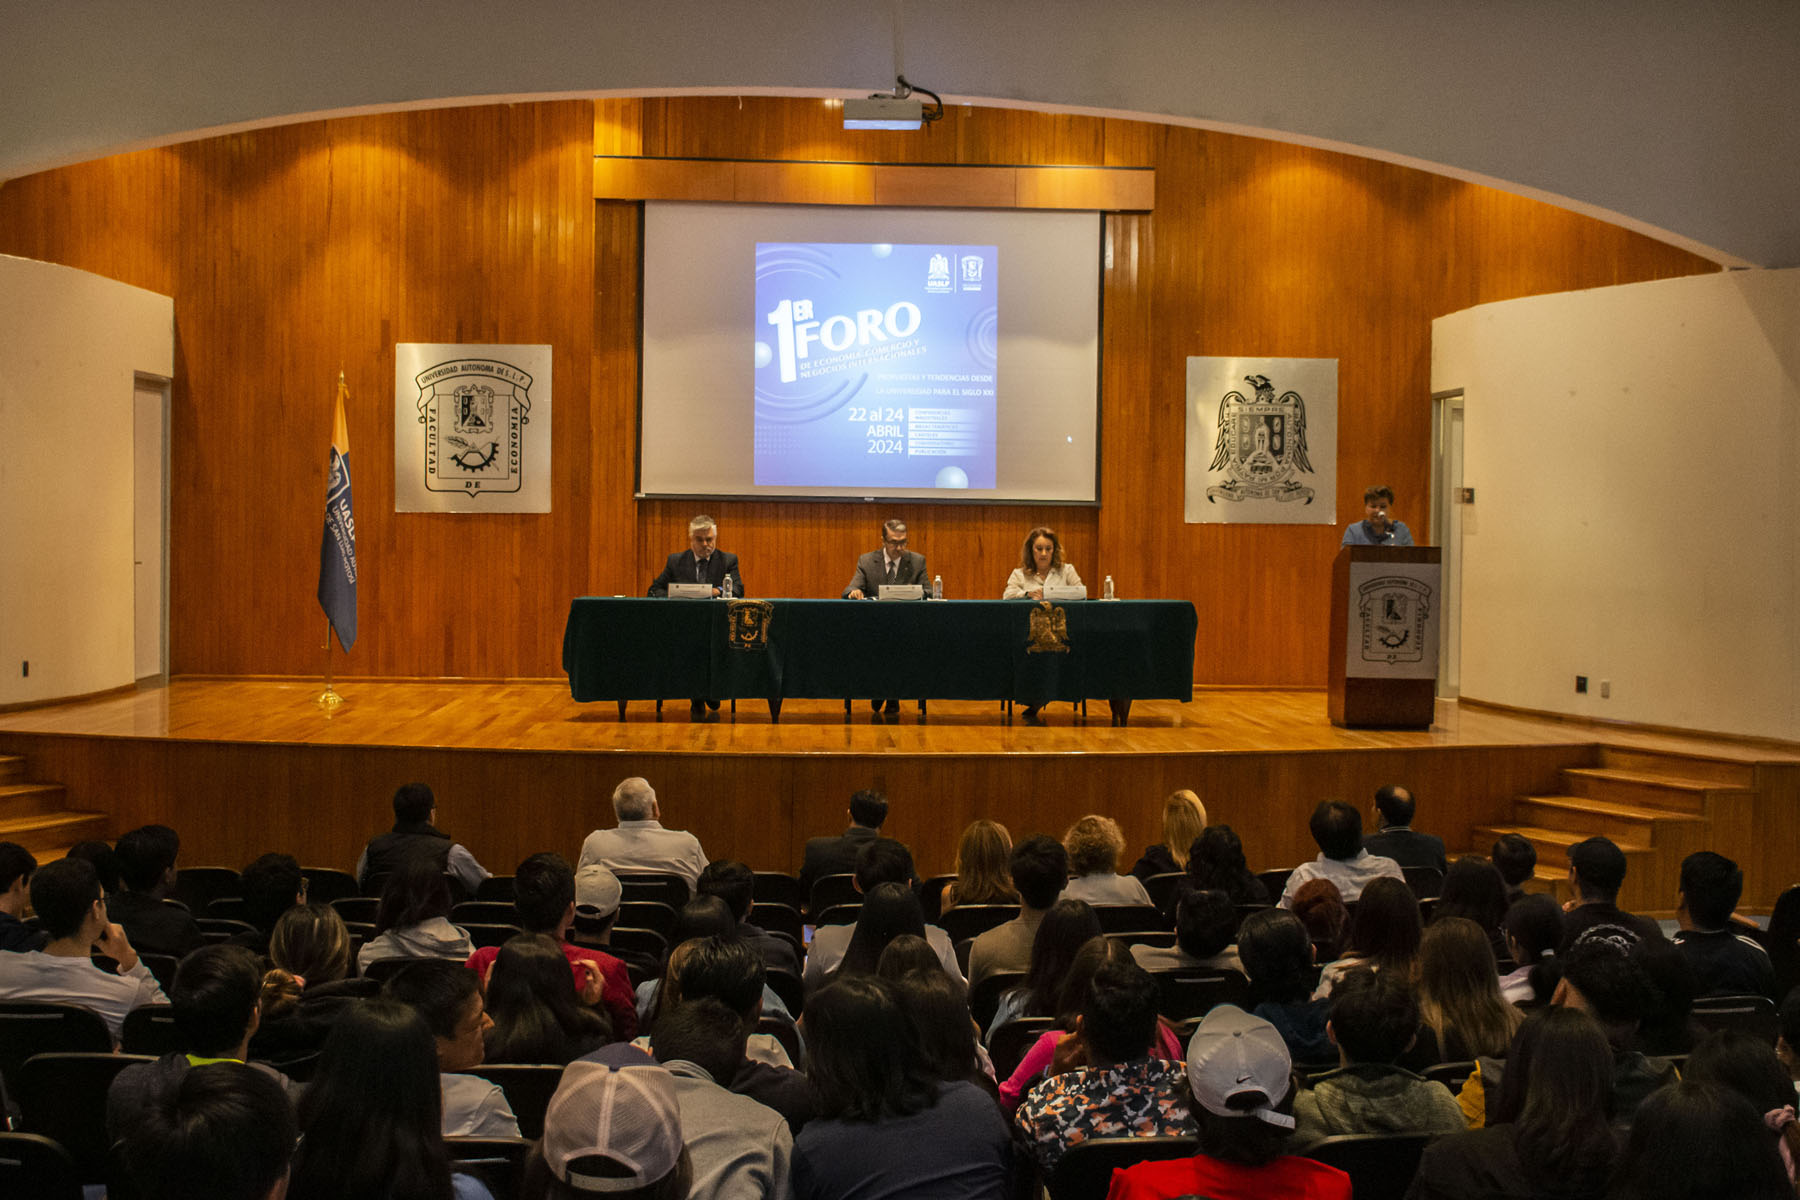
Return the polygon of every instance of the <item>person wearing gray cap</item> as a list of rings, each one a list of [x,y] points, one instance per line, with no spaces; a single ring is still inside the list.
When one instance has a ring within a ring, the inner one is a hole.
[[[1287,1153],[1295,1126],[1292,1110],[1295,1088],[1287,1046],[1272,1024],[1231,1005],[1218,1005],[1205,1016],[1190,1040],[1186,1070],[1193,1099],[1200,1151],[1191,1158],[1146,1162],[1115,1172],[1107,1200],[1166,1200],[1200,1194],[1215,1200],[1258,1200],[1272,1196],[1305,1200],[1352,1200],[1351,1178],[1341,1170]]]

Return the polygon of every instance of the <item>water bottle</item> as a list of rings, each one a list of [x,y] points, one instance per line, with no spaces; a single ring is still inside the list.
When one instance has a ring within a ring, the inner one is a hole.
[[[728,572],[723,579],[722,588],[722,598],[728,601],[733,599],[734,591],[734,585],[732,577]]]
[[[1116,599],[1114,583],[1113,578],[1108,574],[1103,581],[1102,599],[1107,600],[1112,600]]]
[[[944,599],[944,592],[943,581],[941,575],[935,575],[932,584],[932,598],[938,600]]]

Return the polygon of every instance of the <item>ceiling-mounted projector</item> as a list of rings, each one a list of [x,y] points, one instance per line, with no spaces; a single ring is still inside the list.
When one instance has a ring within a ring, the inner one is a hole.
[[[864,98],[843,100],[843,127],[848,130],[915,130],[920,128],[924,120],[924,106],[922,101],[911,96],[901,97],[878,94]]]

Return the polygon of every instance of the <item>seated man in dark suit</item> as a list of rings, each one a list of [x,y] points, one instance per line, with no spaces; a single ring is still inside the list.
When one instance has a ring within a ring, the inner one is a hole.
[[[1395,785],[1387,785],[1378,790],[1375,801],[1379,826],[1378,831],[1364,838],[1364,846],[1372,854],[1393,859],[1403,867],[1433,867],[1442,873],[1447,871],[1446,848],[1442,838],[1412,830],[1411,825],[1416,807],[1414,798],[1408,789]]]
[[[851,824],[843,835],[810,838],[806,844],[799,879],[803,899],[810,906],[812,886],[823,876],[854,873],[860,849],[879,835],[890,807],[883,793],[866,789],[851,795],[848,811]]]
[[[908,549],[907,524],[896,518],[884,522],[882,548],[862,555],[858,558],[854,577],[843,591],[843,598],[854,600],[876,597],[883,585],[924,585],[929,582],[925,556]],[[898,715],[898,699],[887,699],[884,706],[887,714]],[[872,708],[883,709],[883,701],[872,700]]]
[[[734,598],[745,594],[737,556],[717,549],[717,524],[709,515],[700,514],[689,521],[690,549],[669,556],[663,570],[650,585],[647,594],[652,597],[667,597],[671,583],[710,583],[714,597],[722,595],[725,582],[730,579]],[[702,722],[716,720],[717,701],[696,698],[691,701],[690,710],[692,719]]]

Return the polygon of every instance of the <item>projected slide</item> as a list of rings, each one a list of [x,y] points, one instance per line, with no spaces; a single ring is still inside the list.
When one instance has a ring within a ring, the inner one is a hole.
[[[992,489],[996,481],[998,299],[996,246],[975,245],[758,242],[755,254],[754,484],[867,488]]]

